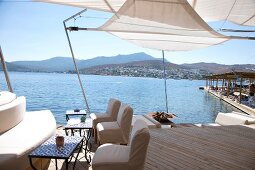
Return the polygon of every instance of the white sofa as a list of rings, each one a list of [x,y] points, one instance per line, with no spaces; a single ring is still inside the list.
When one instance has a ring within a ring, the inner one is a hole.
[[[161,124],[157,121],[148,115],[147,115],[143,114],[145,115],[133,115],[132,124],[132,128],[133,126],[137,119],[138,120],[143,120],[145,122],[149,129],[160,128],[161,128]]]
[[[217,117],[216,118],[215,123],[222,125],[246,125],[255,124],[255,119],[251,117],[247,116],[246,115],[235,112],[227,113],[220,113],[222,112],[218,113]]]
[[[194,124],[199,127],[206,126],[222,126],[235,125],[239,125],[246,126],[251,128],[255,128],[255,118],[254,116],[246,115],[243,113],[241,113],[233,111],[234,112],[226,113],[219,112],[215,120],[215,123],[199,124]]]
[[[56,122],[54,117],[50,110],[46,110],[42,111],[26,112],[26,101],[25,97],[19,97],[15,99],[2,105],[0,105],[0,170],[22,170],[26,169],[30,167],[28,156],[30,152],[41,144],[54,134],[56,129]],[[4,97],[1,94],[0,98]]]

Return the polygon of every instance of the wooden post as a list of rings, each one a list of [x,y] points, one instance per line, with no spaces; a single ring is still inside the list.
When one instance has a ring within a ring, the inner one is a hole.
[[[207,90],[208,83],[208,79],[206,77],[206,88]]]
[[[236,92],[236,78],[234,81],[234,86],[235,84],[234,88],[234,92]]]
[[[230,79],[228,79],[228,83],[227,92],[227,97],[229,97],[229,93],[230,83]]]
[[[241,99],[242,87],[242,77],[240,80],[240,91],[239,96],[240,94],[239,104],[241,104]]]
[[[217,78],[216,84],[216,88],[218,91],[218,80]]]
[[[222,90],[223,92],[224,80],[226,79],[222,79]]]

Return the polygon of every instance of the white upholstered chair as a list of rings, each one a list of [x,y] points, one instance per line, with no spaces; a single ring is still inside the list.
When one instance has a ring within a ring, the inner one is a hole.
[[[130,140],[127,146],[122,145],[108,144],[101,145],[96,151],[92,161],[92,169],[95,170],[142,170],[144,167],[145,162],[147,153],[147,150],[150,138],[149,130],[146,124],[143,120],[138,119],[134,124],[131,135]]]
[[[97,130],[97,136],[100,144],[108,143],[123,144],[127,144],[128,142],[131,128],[131,124],[133,115],[133,109],[129,106],[125,104],[121,104],[118,114],[117,119],[117,121],[109,122],[104,122],[98,123],[96,128]]]
[[[115,121],[117,120],[117,116],[121,103],[119,100],[110,98],[112,99],[109,99],[108,105],[105,113],[91,113],[90,116],[92,120],[93,130],[94,133],[93,134],[95,138],[95,142],[97,142],[96,125],[98,124],[96,123],[103,122]]]

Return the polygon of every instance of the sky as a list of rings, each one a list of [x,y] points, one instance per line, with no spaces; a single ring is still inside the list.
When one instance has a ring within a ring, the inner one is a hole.
[[[81,8],[38,2],[32,2],[28,0],[0,0],[0,43],[6,61],[43,60],[58,56],[70,57],[71,55],[68,44],[63,25],[63,20],[82,10]],[[202,49],[184,52],[165,52],[165,58],[170,62],[178,64],[204,62],[211,62],[223,64],[255,64],[255,41],[247,40],[231,40],[222,44]],[[79,59],[87,59],[99,56],[114,56],[120,54],[129,54],[133,53],[144,52],[156,58],[161,58],[161,51],[139,47],[112,35],[104,32],[79,31],[69,33],[72,43],[75,57]],[[94,27],[99,26],[105,22],[106,18],[110,18],[112,14],[88,10],[82,17],[69,22],[67,26]],[[255,30],[255,27],[240,27],[230,23],[222,21],[223,22],[210,23],[211,27],[217,30],[221,28],[250,29]],[[237,34],[243,36],[251,36],[255,37],[255,33],[248,33],[244,34]],[[230,35],[238,35],[233,33]]]

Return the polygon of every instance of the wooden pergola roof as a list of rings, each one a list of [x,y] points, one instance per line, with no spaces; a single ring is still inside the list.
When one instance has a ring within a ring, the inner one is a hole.
[[[240,78],[251,79],[255,79],[255,72],[227,72],[229,73],[217,74],[205,77],[208,79],[236,79]]]

